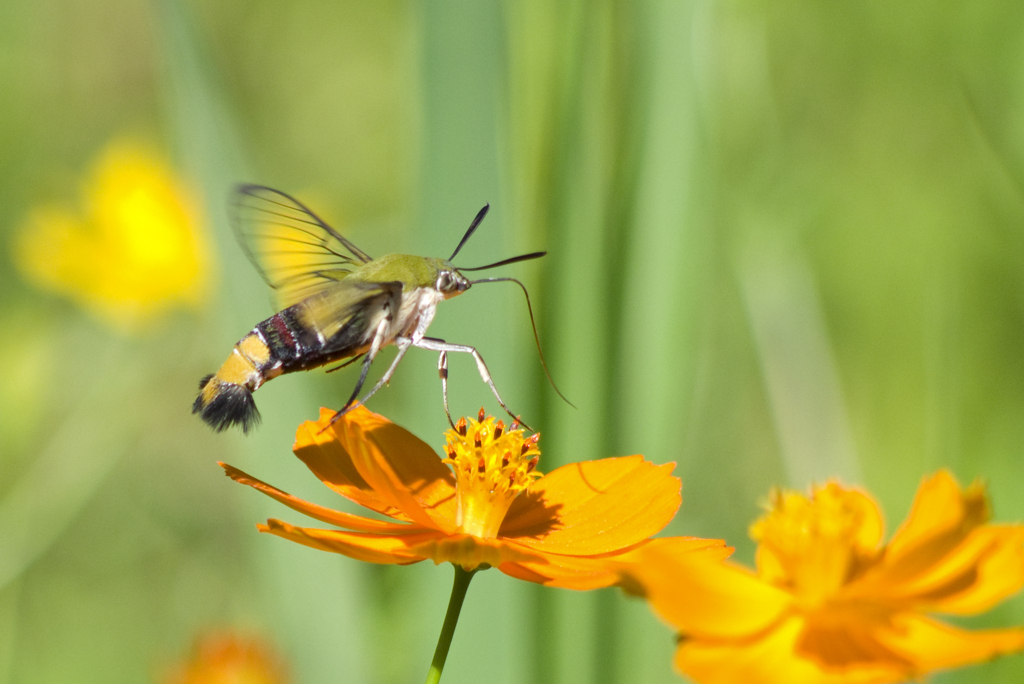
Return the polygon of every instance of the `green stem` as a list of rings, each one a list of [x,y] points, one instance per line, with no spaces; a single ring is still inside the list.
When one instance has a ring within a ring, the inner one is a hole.
[[[453,587],[446,615],[426,680],[426,684],[437,684],[440,679],[470,581],[477,570],[467,571],[455,563],[455,568]]]

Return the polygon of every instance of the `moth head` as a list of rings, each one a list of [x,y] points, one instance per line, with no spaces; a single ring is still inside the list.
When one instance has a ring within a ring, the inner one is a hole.
[[[446,299],[462,293],[470,287],[470,282],[460,273],[453,267],[439,270],[435,283],[435,289],[444,295]]]

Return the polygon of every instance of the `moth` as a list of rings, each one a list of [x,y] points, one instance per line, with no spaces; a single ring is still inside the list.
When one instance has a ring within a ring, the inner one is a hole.
[[[252,395],[262,384],[278,376],[343,361],[336,369],[362,359],[361,374],[349,399],[335,419],[368,399],[390,380],[401,360],[412,346],[438,352],[444,407],[450,423],[447,398],[447,353],[467,353],[473,357],[480,375],[507,414],[523,423],[504,403],[482,357],[474,347],[425,336],[439,303],[461,294],[477,283],[507,281],[518,283],[526,296],[532,324],[532,307],[525,286],[515,278],[468,279],[464,274],[542,257],[546,252],[532,252],[475,268],[457,268],[451,263],[488,213],[489,204],[480,209],[449,259],[391,254],[374,259],[353,244],[300,201],[285,193],[262,185],[248,184],[237,187],[232,200],[232,224],[241,247],[264,279],[277,293],[281,310],[257,325],[237,343],[218,371],[203,378],[192,411],[218,432],[237,425],[247,434],[261,419]],[[385,373],[361,400],[356,401],[366,381],[371,364],[383,348],[393,343],[399,351]],[[534,337],[540,351],[535,324]]]

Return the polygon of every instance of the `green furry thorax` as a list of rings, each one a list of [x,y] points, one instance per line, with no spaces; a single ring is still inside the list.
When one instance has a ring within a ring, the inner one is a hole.
[[[421,287],[434,287],[440,270],[454,270],[450,263],[442,259],[400,254],[390,254],[371,261],[351,273],[345,279],[370,283],[381,282],[401,282],[406,287],[416,288]]]

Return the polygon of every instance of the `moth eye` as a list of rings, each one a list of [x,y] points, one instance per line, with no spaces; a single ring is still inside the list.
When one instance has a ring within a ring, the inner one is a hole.
[[[451,289],[452,281],[451,274],[446,271],[442,271],[438,276],[436,284],[436,288],[441,291],[446,291]]]

